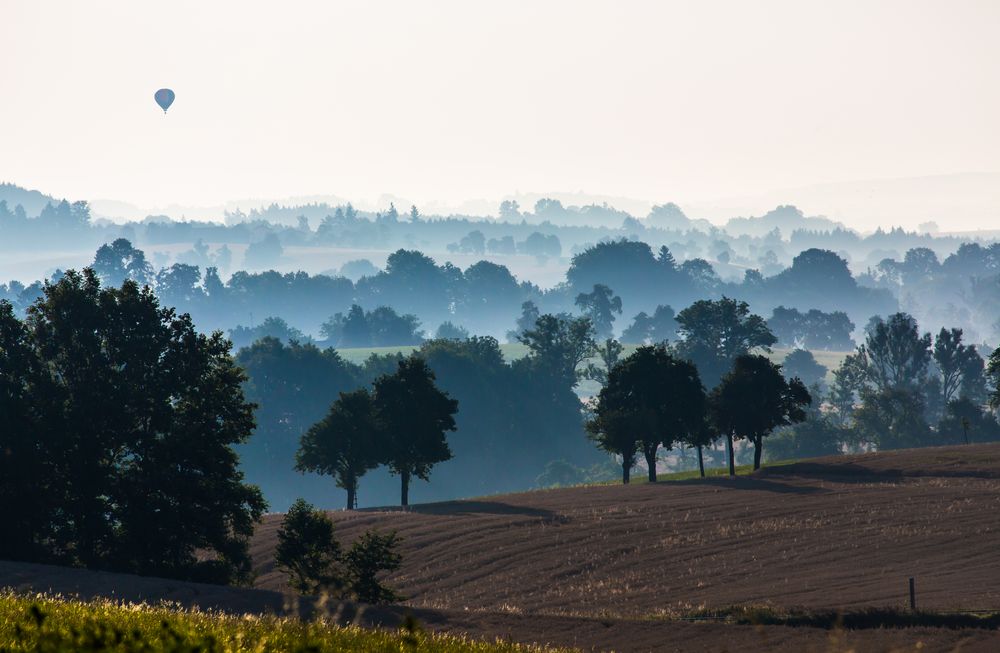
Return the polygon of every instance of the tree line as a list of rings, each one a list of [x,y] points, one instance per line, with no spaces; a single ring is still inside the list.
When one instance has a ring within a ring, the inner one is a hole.
[[[229,329],[235,341],[246,344],[263,335],[314,337],[325,346],[350,347],[398,345],[420,341],[446,322],[474,334],[502,337],[528,302],[541,313],[573,313],[589,315],[601,338],[617,333],[630,342],[655,342],[670,335],[671,306],[684,306],[699,299],[738,295],[760,308],[774,307],[774,329],[783,341],[824,349],[851,347],[853,323],[897,309],[889,291],[859,287],[843,259],[830,252],[810,250],[797,256],[789,269],[768,278],[751,269],[742,282],[723,281],[706,261],[690,260],[678,263],[667,246],[655,252],[647,243],[627,240],[599,243],[574,255],[564,283],[547,290],[517,279],[506,266],[483,260],[462,269],[448,263],[440,265],[424,253],[406,249],[391,253],[383,270],[373,268],[355,280],[333,274],[320,274],[236,271],[226,282],[205,252],[193,258],[205,263],[177,262],[156,272],[143,251],[124,238],[99,247],[92,266],[106,285],[118,285],[127,278],[154,288],[164,302],[192,315],[204,330]],[[23,310],[41,294],[42,282],[25,285],[15,282],[0,286],[0,295]]]
[[[813,400],[800,378],[786,379],[778,365],[753,350],[769,351],[775,339],[763,319],[750,313],[747,303],[725,298],[717,301],[700,300],[676,316],[683,339],[674,344],[643,345],[620,361],[607,356],[607,371],[603,386],[590,406],[591,416],[586,425],[588,436],[603,450],[616,456],[621,462],[623,483],[629,483],[630,471],[640,453],[645,459],[650,482],[657,481],[657,451],[684,446],[696,448],[701,476],[705,473],[703,450],[724,437],[730,475],[735,475],[734,440],[744,439],[754,446],[754,469],[761,467],[764,439],[779,427],[805,421],[805,407]],[[605,351],[622,351],[609,340],[605,345]],[[712,390],[707,393],[703,378]]]

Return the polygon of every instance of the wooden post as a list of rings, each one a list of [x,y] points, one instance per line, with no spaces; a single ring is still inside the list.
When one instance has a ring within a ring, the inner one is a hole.
[[[915,598],[915,582],[913,577],[909,577],[909,591],[910,607],[911,611],[916,611]]]

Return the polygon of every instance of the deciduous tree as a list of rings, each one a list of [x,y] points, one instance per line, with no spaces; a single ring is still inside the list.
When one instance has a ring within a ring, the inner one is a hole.
[[[803,421],[807,417],[803,408],[811,403],[811,398],[805,386],[796,378],[786,382],[780,367],[761,355],[742,355],[737,358],[732,369],[712,393],[710,401],[712,419],[718,430],[730,438],[729,475],[735,475],[735,466],[732,451],[732,437],[745,438],[754,445],[754,470],[759,469],[763,448],[763,438],[768,436],[775,428]]]
[[[374,384],[374,398],[377,418],[385,436],[385,450],[383,458],[392,472],[399,475],[401,480],[401,506],[407,506],[409,486],[412,477],[428,480],[431,469],[436,464],[450,459],[452,455],[444,433],[457,429],[454,417],[458,410],[458,403],[436,387],[434,374],[422,358],[412,356],[399,362],[396,373],[378,378]]]
[[[324,418],[313,426],[302,436],[299,450],[296,456],[296,469],[303,472],[312,472],[334,476],[337,486],[347,491],[347,509],[355,508],[359,480],[366,472],[378,466],[385,454],[385,444],[378,426],[374,401],[369,391],[363,388],[354,391],[341,393]]]

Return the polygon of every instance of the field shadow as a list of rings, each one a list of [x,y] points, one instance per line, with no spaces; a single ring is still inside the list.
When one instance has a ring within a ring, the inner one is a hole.
[[[841,483],[872,483],[897,481],[907,478],[961,478],[1000,479],[1000,471],[971,468],[967,469],[910,469],[906,470],[894,469],[875,469],[854,463],[799,462],[765,467],[754,474],[759,478],[770,477],[796,477],[835,481]]]
[[[677,484],[682,485],[706,485],[741,490],[752,490],[772,492],[782,494],[795,494],[804,495],[828,493],[828,489],[812,486],[795,485],[767,480],[756,476],[714,476],[712,477],[689,479],[662,484],[666,486]]]

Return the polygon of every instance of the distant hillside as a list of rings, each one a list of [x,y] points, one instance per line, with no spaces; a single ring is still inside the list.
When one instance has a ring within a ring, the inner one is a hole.
[[[806,217],[798,207],[788,205],[779,206],[762,216],[756,217],[739,217],[730,219],[725,226],[726,231],[731,235],[736,236],[745,234],[758,237],[763,236],[775,229],[779,229],[783,237],[788,238],[794,230],[801,229],[819,231],[831,231],[838,228],[845,228],[843,224],[824,217]]]
[[[29,190],[14,184],[13,183],[0,183],[0,200],[6,201],[8,205],[11,209],[18,205],[22,206],[29,217],[37,217],[48,203],[56,204],[61,200],[36,190]]]

